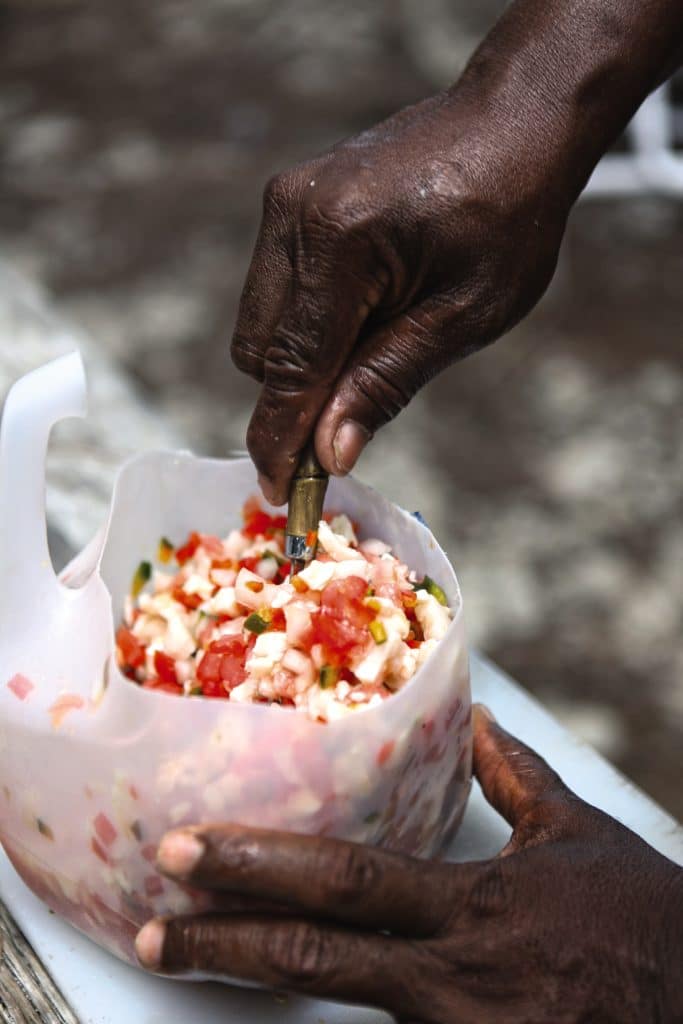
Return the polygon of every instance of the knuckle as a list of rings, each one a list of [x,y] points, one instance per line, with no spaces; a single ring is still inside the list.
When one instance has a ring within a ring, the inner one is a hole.
[[[272,176],[265,185],[263,195],[263,209],[266,216],[277,216],[286,217],[292,205],[296,191],[296,182],[295,175],[290,171],[285,171]]]
[[[230,352],[231,360],[237,369],[259,380],[263,379],[263,356],[261,351],[250,341],[236,332],[231,341]]]
[[[333,238],[345,238],[353,230],[361,227],[366,223],[367,217],[364,207],[367,203],[367,194],[363,195],[352,181],[345,181],[308,197],[304,208],[304,220],[309,229],[318,229],[327,236]]]
[[[329,385],[334,380],[336,368],[332,358],[321,358],[320,346],[313,333],[305,334],[291,328],[279,327],[276,343],[270,346],[266,352],[264,360],[264,377],[268,386],[276,391],[290,394],[299,392],[313,383],[318,387]]]
[[[378,868],[372,855],[366,849],[349,846],[341,852],[337,870],[330,884],[330,898],[345,905],[363,900],[376,889],[378,881]]]
[[[223,934],[216,919],[203,917],[187,919],[177,918],[168,923],[164,945],[164,961],[167,965],[192,969],[220,970],[224,957]]]
[[[270,391],[280,394],[293,395],[301,392],[306,386],[310,378],[310,346],[302,339],[293,339],[286,345],[273,346],[267,350],[264,362],[264,378]]]
[[[468,903],[470,908],[477,917],[499,916],[507,912],[513,903],[514,897],[511,875],[509,869],[508,862],[504,859],[490,861],[478,874],[473,881],[469,894]]]
[[[356,367],[353,371],[351,377],[352,390],[361,396],[374,411],[374,417],[378,425],[393,419],[408,403],[414,392],[413,387],[408,384],[405,371],[395,374],[377,364],[364,364]]]
[[[305,987],[313,983],[330,969],[333,953],[329,939],[322,930],[306,922],[300,922],[284,928],[272,928],[266,938],[265,958],[271,969],[285,982],[297,987]]]

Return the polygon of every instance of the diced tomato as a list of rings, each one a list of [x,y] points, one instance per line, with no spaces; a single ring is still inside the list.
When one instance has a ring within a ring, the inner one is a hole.
[[[160,680],[166,683],[170,683],[177,686],[178,681],[174,659],[162,651],[156,651],[154,655],[154,667]]]
[[[244,568],[252,572],[256,572],[256,568],[261,560],[260,557],[247,557],[239,561],[239,568]]]
[[[262,536],[272,537],[275,531],[286,529],[286,516],[269,514],[262,509],[257,498],[251,497],[243,507],[243,516],[244,522],[243,533],[252,539]]]
[[[194,556],[201,543],[201,536],[195,531],[193,531],[184,545],[176,549],[176,559],[178,564],[182,565]]]
[[[314,618],[314,642],[320,642],[330,654],[336,656],[332,659],[337,662],[343,654],[347,654],[352,648],[365,643],[368,638],[368,626],[375,616],[374,611],[363,604],[367,589],[367,582],[360,577],[350,576],[345,579],[332,581],[322,593],[320,613]]]
[[[204,599],[198,594],[188,594],[181,586],[173,588],[172,592],[172,596],[174,600],[182,604],[187,610],[195,610],[202,604]]]
[[[224,636],[211,643],[197,670],[197,679],[202,688],[203,693],[207,696],[223,696],[236,686],[244,681],[247,646],[241,636]]]
[[[286,631],[286,621],[283,609],[279,608],[271,609],[269,628],[275,631]]]
[[[145,649],[136,636],[125,626],[121,626],[116,633],[116,643],[124,666],[130,668],[134,668],[143,667],[145,660]]]
[[[250,516],[245,522],[243,533],[247,536],[253,539],[259,536],[264,536],[271,525],[271,518],[264,510],[259,509]]]

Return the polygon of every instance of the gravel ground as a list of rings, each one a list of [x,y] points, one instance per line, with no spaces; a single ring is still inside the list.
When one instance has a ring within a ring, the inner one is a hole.
[[[3,58],[0,62],[0,226],[3,256],[51,292],[60,311],[87,331],[153,410],[198,449],[216,454],[241,444],[255,390],[229,367],[226,345],[258,221],[261,185],[271,173],[421,97],[457,72],[480,33],[502,4],[425,0],[421,3],[240,0],[156,0],[151,4],[35,1],[0,5]],[[581,205],[573,217],[555,283],[537,311],[509,337],[435,381],[364,455],[359,474],[408,507],[421,509],[453,557],[463,585],[472,639],[679,817],[683,817],[679,754],[683,737],[683,354],[680,325],[683,320],[683,208],[662,200]]]

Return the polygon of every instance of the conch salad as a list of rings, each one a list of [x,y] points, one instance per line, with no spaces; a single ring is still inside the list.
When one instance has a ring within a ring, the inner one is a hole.
[[[451,615],[443,589],[429,577],[419,578],[379,539],[358,540],[355,526],[345,514],[325,517],[318,526],[316,558],[293,578],[284,553],[285,517],[267,514],[253,498],[243,508],[243,529],[233,529],[226,538],[194,532],[179,548],[163,537],[157,553],[158,568],[142,561],[135,575],[116,637],[118,664],[127,677],[142,687],[183,695],[221,698],[241,702],[276,704],[295,708],[324,723],[380,702],[405,685],[437,645],[449,626]]]

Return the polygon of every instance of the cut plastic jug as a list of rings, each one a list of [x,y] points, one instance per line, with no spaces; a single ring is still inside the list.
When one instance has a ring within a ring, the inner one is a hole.
[[[342,837],[420,856],[436,855],[455,833],[465,807],[471,776],[470,689],[461,597],[453,568],[426,526],[353,478],[331,480],[327,505],[359,522],[362,535],[383,538],[412,569],[439,580],[455,613],[448,633],[406,687],[381,704],[327,724],[316,723],[295,709],[174,695],[135,686],[116,667],[114,634],[136,565],[156,549],[160,536],[183,539],[192,528],[223,536],[239,522],[243,500],[257,492],[256,472],[248,459],[222,461],[169,452],[145,453],[124,465],[116,482],[108,524],[57,579],[47,548],[44,503],[45,456],[51,426],[64,417],[85,415],[86,379],[77,353],[56,360],[21,379],[7,397],[0,436],[0,840],[18,872],[38,897],[101,945],[134,964],[133,940],[138,928],[153,915],[208,909],[209,897],[163,878],[155,869],[155,848],[166,829],[187,824],[226,822]]]

